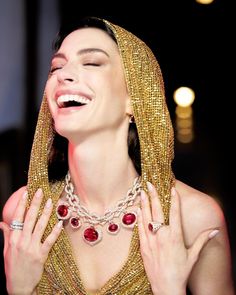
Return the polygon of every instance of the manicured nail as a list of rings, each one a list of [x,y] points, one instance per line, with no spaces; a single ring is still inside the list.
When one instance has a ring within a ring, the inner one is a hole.
[[[147,186],[149,191],[152,192],[154,188],[152,184],[148,181],[147,182]]]
[[[45,207],[48,208],[50,208],[52,203],[52,199],[50,198],[49,198],[46,203]]]
[[[22,199],[25,200],[26,200],[28,196],[28,192],[26,190],[23,194]]]
[[[35,194],[36,198],[40,198],[42,194],[42,190],[40,187],[36,192],[36,196]]]
[[[210,233],[208,237],[210,238],[208,239],[211,239],[216,236],[219,232],[219,230],[217,229],[215,230],[214,230],[211,232]]]
[[[62,227],[63,221],[61,220],[57,223],[57,227],[60,228]]]
[[[175,197],[176,195],[176,191],[175,187],[172,187],[171,189],[171,193],[172,197]]]
[[[145,193],[142,189],[141,191],[141,196],[140,196],[142,201],[145,201],[146,198]]]

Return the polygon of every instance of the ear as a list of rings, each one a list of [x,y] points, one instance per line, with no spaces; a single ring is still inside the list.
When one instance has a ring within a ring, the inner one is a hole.
[[[133,115],[133,111],[131,99],[128,95],[126,102],[126,114],[130,116]]]

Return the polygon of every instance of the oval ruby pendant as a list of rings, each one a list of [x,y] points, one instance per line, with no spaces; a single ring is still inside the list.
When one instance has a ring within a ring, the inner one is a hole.
[[[115,223],[110,223],[109,225],[108,223],[107,229],[108,233],[115,235],[116,234],[119,232],[120,228],[119,224]]]
[[[83,235],[84,241],[90,245],[93,245],[99,242],[102,238],[102,233],[99,229],[95,229],[94,226],[89,226],[91,227],[86,228],[84,231]]]
[[[137,220],[137,214],[134,212],[127,212],[129,213],[125,213],[122,218],[122,225],[127,228],[133,228]]]
[[[58,205],[56,209],[56,214],[59,220],[65,220],[69,218],[71,214],[71,209],[70,211],[69,207],[67,203],[62,203]]]

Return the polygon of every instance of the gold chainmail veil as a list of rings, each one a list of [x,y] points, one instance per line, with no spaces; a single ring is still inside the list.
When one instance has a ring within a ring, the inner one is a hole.
[[[113,32],[116,38],[123,63],[128,91],[131,98],[134,115],[139,137],[141,153],[142,185],[146,189],[146,181],[153,183],[157,189],[160,196],[166,225],[169,221],[170,197],[170,190],[174,183],[174,176],[171,167],[173,156],[173,130],[165,99],[164,86],[161,71],[158,63],[152,52],[145,43],[131,33],[120,27],[104,20]],[[40,212],[48,198],[52,197],[54,207],[64,187],[64,182],[59,182],[55,185],[51,186],[48,179],[48,156],[53,139],[52,118],[48,106],[46,96],[44,95],[38,118],[32,149],[28,177],[28,184],[29,204],[38,187],[43,189],[44,198]],[[79,272],[73,258],[69,239],[63,230],[53,248],[45,265],[45,270],[38,288],[38,294],[87,294],[79,277]],[[116,294],[152,294],[142,263],[139,248],[136,228],[131,244],[129,256],[124,269],[110,279],[98,294],[102,295],[111,290],[116,290]],[[44,239],[51,231],[57,221],[56,214],[53,214],[44,235]],[[136,284],[131,280],[136,280]]]
[[[123,62],[128,91],[131,98],[135,120],[137,126],[140,144],[141,154],[142,184],[145,189],[147,180],[155,185],[161,198],[162,206],[166,223],[168,225],[170,204],[170,191],[175,179],[171,168],[171,164],[174,156],[174,141],[172,124],[170,118],[165,99],[164,85],[160,67],[155,57],[149,47],[141,40],[131,33],[118,26],[105,21],[112,30],[115,35]]]

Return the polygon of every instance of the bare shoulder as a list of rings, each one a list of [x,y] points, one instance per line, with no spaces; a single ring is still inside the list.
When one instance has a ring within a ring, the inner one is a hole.
[[[26,189],[26,186],[23,186],[13,193],[8,199],[4,206],[2,214],[3,220],[5,223],[10,224],[11,220],[12,222],[13,215],[15,211],[17,205],[19,201]]]
[[[176,189],[180,196],[181,208],[183,227],[187,244],[191,244],[199,233],[205,230],[210,229],[218,228],[224,231],[226,230],[225,219],[223,209],[218,201],[211,196],[196,189],[178,180],[176,182]]]

